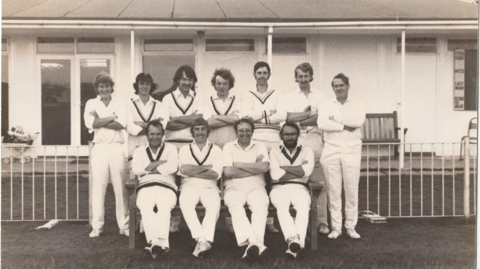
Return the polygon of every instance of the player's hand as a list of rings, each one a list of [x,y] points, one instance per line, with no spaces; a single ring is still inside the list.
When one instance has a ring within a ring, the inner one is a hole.
[[[135,124],[143,128],[146,128],[147,125],[148,124],[142,121],[134,121]]]
[[[262,162],[262,161],[264,157],[264,155],[262,154],[260,155],[256,158],[256,162]]]
[[[277,111],[275,109],[273,110],[269,110],[270,115],[268,116],[270,116],[274,115]]]
[[[203,165],[201,166],[208,169],[212,169],[214,167],[211,165]]]
[[[334,116],[332,115],[333,116],[329,116],[329,120],[330,120],[334,121]]]
[[[162,117],[158,117],[158,118],[151,120],[152,121],[162,122],[164,119]]]
[[[303,112],[310,112],[311,110],[311,106],[310,105],[306,107]]]
[[[308,164],[308,160],[304,160],[302,163],[302,165]]]

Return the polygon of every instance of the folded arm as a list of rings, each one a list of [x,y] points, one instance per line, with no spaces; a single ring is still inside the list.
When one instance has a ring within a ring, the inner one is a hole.
[[[211,118],[207,120],[209,127],[213,128],[217,128],[225,126],[232,125],[239,119],[237,115],[233,114],[231,115],[218,115]]]

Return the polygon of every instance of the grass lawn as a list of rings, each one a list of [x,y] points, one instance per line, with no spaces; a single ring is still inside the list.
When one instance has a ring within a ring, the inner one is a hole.
[[[360,219],[356,230],[363,236],[358,240],[353,240],[344,235],[335,240],[330,240],[323,236],[319,236],[319,251],[312,251],[307,249],[299,259],[292,261],[285,258],[286,245],[281,234],[266,234],[265,241],[268,250],[261,261],[254,263],[247,263],[240,260],[245,248],[236,247],[234,236],[221,229],[224,221],[219,220],[214,247],[206,258],[199,260],[192,256],[193,242],[185,226],[180,233],[170,235],[170,252],[152,262],[143,256],[142,250],[146,243],[143,235],[135,250],[128,249],[128,238],[118,234],[113,208],[107,208],[105,231],[98,239],[90,239],[88,235],[91,229],[85,222],[62,222],[50,230],[32,230],[44,222],[2,222],[1,243],[2,268],[210,268],[372,268],[474,268],[476,251],[475,238],[475,219],[467,221],[461,218],[389,219],[387,224],[372,224]]]

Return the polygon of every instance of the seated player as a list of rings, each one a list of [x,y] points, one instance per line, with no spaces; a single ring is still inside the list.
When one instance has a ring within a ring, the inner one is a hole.
[[[215,227],[219,216],[220,206],[220,197],[217,182],[220,178],[222,173],[222,150],[217,146],[207,140],[210,131],[207,122],[203,118],[199,118],[193,121],[191,128],[191,133],[194,139],[192,143],[181,148],[179,154],[179,175],[182,176],[180,190],[180,207],[184,218],[191,232],[192,236],[197,242],[193,255],[198,258],[202,257],[207,251],[211,249],[214,239]],[[195,208],[198,203],[201,203],[205,209],[205,215],[201,224]]]
[[[148,144],[136,148],[133,154],[132,165],[132,172],[139,177],[139,181],[137,189],[137,205],[141,213],[147,241],[151,246],[145,248],[144,253],[149,257],[155,259],[158,254],[168,252],[169,248],[169,228],[171,213],[177,202],[177,187],[175,183],[175,174],[178,168],[178,154],[175,146],[163,142],[164,130],[163,125],[157,121],[152,121],[147,124],[146,129]],[[157,207],[157,213],[152,209]]]
[[[269,166],[268,152],[264,144],[251,139],[254,128],[254,124],[251,119],[245,118],[238,121],[234,126],[237,134],[238,139],[229,143],[225,144],[223,155],[224,174],[229,179],[225,181],[225,192],[224,200],[232,217],[232,222],[238,246],[248,246],[242,258],[242,259],[255,260],[263,254],[266,248],[264,241],[265,227],[268,213],[269,201],[265,186],[265,180],[264,175]],[[251,223],[248,219],[244,207],[246,204],[252,213],[251,218]]]
[[[304,249],[305,241],[309,219],[309,214],[311,202],[310,192],[308,188],[307,183],[314,167],[314,155],[312,150],[308,147],[297,144],[300,133],[299,127],[294,123],[286,123],[280,131],[280,137],[283,143],[280,147],[273,148],[270,153],[270,172],[272,180],[272,189],[270,193],[270,199],[272,204],[277,210],[277,214],[281,228],[288,246],[286,255],[294,259]],[[296,217],[294,220],[290,214],[290,205],[292,205],[296,211]]]

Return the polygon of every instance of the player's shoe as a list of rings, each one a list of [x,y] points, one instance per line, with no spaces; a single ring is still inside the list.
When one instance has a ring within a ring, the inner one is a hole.
[[[202,240],[198,240],[193,253],[192,252],[193,256],[194,256],[198,258],[202,258],[206,253],[208,251],[212,248],[211,244],[206,240],[204,239]]]
[[[120,233],[121,235],[125,235],[125,236],[129,237],[129,228],[125,229],[120,229]]]
[[[90,238],[98,238],[102,232],[103,231],[99,230],[93,229],[91,233],[89,235]]]
[[[329,236],[326,236],[330,239],[335,239],[339,237],[339,235],[340,237],[342,233],[336,229],[334,228],[333,228],[331,233],[327,235]]]
[[[258,259],[260,250],[258,246],[255,244],[249,244],[242,258],[242,260],[251,261]]]
[[[359,239],[362,237],[354,230],[356,229],[347,229],[347,234],[350,238],[355,239]]]
[[[293,236],[289,237],[287,241],[288,245],[288,249],[292,252],[294,253],[298,253],[299,252],[301,248],[300,241],[300,236],[298,235]]]
[[[319,228],[318,226],[318,233],[323,234],[329,234],[330,232],[329,227],[328,229],[327,225],[323,224],[320,224]]]
[[[291,251],[290,249],[287,249],[285,255],[286,253],[286,257],[292,260],[296,260],[299,255],[304,249],[305,248],[299,248],[301,249],[297,252],[296,253]]]

